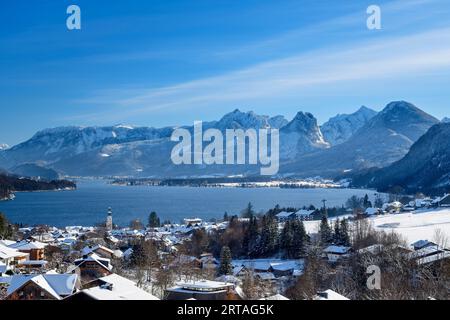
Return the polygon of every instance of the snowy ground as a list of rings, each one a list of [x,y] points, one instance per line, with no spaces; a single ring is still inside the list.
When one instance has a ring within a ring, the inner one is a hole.
[[[413,213],[405,213],[389,215],[377,216],[370,219],[377,230],[383,230],[387,232],[393,231],[403,236],[407,241],[410,244],[418,240],[426,240],[433,241],[434,235],[436,230],[439,229],[450,239],[450,208],[448,209],[427,210],[421,211],[417,211]],[[306,221],[305,226],[307,232],[312,233],[318,232],[319,221]]]

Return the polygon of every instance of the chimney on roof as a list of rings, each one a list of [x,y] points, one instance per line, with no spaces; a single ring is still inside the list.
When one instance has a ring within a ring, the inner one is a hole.
[[[112,291],[113,287],[113,284],[111,283],[106,283],[100,286],[103,290],[104,289]]]

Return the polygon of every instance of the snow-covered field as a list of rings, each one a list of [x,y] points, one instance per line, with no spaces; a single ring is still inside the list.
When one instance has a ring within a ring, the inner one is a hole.
[[[410,243],[420,240],[426,240],[433,241],[435,231],[439,229],[450,238],[450,209],[440,209],[442,210],[421,211],[417,211],[414,213],[407,213],[395,215],[379,216],[372,219],[374,225],[377,230],[385,230],[389,231],[392,230],[402,235]]]
[[[376,230],[383,230],[387,232],[393,231],[403,236],[407,241],[410,244],[418,240],[426,240],[433,241],[434,237],[435,231],[439,229],[450,239],[450,208],[446,209],[426,210],[411,213],[406,213],[378,216],[370,218],[371,221]],[[305,226],[307,232],[314,233],[318,231],[319,221],[306,221]]]

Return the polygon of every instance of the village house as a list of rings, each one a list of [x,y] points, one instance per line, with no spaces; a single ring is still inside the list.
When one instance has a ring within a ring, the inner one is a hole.
[[[13,270],[16,266],[21,264],[23,262],[27,261],[29,257],[29,254],[27,253],[20,252],[14,249],[5,246],[1,244],[0,245],[0,263],[1,263],[5,265],[5,269],[4,273],[9,270]]]
[[[94,253],[98,255],[98,256],[102,258],[111,259],[115,257],[115,253],[114,250],[112,250],[104,246],[100,245],[97,245],[93,246],[87,246],[82,249],[81,254],[83,256],[90,255],[88,254]]]
[[[427,240],[423,240],[415,243],[412,245],[417,249],[409,254],[410,259],[414,260],[420,265],[433,263],[441,260],[450,258],[450,250],[442,248],[438,245],[431,242],[425,241]]]
[[[166,290],[167,300],[186,300],[190,299],[201,300],[233,300],[240,299],[239,295],[235,292],[235,285],[231,283],[227,283],[205,280],[198,281],[186,281],[178,282],[175,287],[170,288]]]
[[[254,272],[254,277],[262,281],[269,283],[275,283],[276,279],[275,275],[271,272],[256,272],[255,274]]]
[[[382,214],[382,210],[378,208],[374,208],[370,207],[368,208],[364,211],[364,215],[367,216],[371,216],[378,215]]]
[[[333,245],[324,249],[324,252],[329,262],[330,262],[334,263],[341,259],[344,258],[348,257],[349,253],[351,249],[350,247],[338,246]]]
[[[277,220],[280,222],[284,222],[295,218],[295,214],[294,212],[290,212],[282,211],[276,215]]]
[[[84,284],[92,281],[112,274],[112,266],[109,259],[100,257],[94,253],[89,254],[91,255],[84,256],[80,259],[75,260],[74,264],[76,265],[72,269],[72,273],[76,273],[79,272],[82,284]]]
[[[437,200],[437,203],[439,207],[450,207],[450,194],[445,194],[444,196]]]
[[[292,261],[286,261],[272,262],[270,267],[270,271],[276,276],[274,277],[292,276],[294,272],[294,271],[299,269],[299,263],[300,262],[291,260]]]
[[[44,260],[45,248],[47,244],[37,241],[31,240],[22,240],[22,241],[11,244],[9,247],[18,251],[29,254],[29,260]]]
[[[277,294],[263,298],[259,299],[260,300],[268,300],[266,301],[275,300],[290,300],[290,299],[280,294]]]
[[[384,246],[381,244],[376,244],[357,250],[357,253],[361,255],[372,255],[374,256],[379,254],[383,252]]]
[[[327,290],[322,292],[318,292],[316,296],[315,295],[314,300],[351,300],[346,297],[330,289]]]
[[[203,221],[202,219],[198,218],[185,218],[184,220],[184,224],[187,226],[192,226],[201,225]]]
[[[9,270],[12,270],[23,262],[27,261],[29,256],[29,254],[12,249],[1,244],[0,245],[0,263],[3,263],[5,266],[5,272]]]
[[[303,210],[297,210],[299,211],[295,212],[295,217],[298,219],[303,221],[312,220],[314,219],[314,216],[316,211],[314,210],[307,210],[301,209]]]
[[[428,247],[435,247],[439,246],[435,243],[427,240],[419,240],[415,242],[411,244],[411,245],[415,251]]]
[[[65,299],[66,301],[89,300],[159,300],[158,298],[143,290],[137,287],[134,282],[116,274],[112,274],[93,281],[87,285],[81,290]]]
[[[219,261],[210,253],[205,253],[200,256],[201,268],[203,269],[207,269],[212,270],[217,269],[219,265]]]
[[[315,212],[315,210],[308,210],[302,209],[295,212],[289,212],[283,211],[277,214],[276,217],[279,222],[285,222],[289,220],[293,220],[296,219],[304,221],[309,220],[313,220]]]
[[[11,277],[10,285],[8,287],[6,300],[60,300],[74,293],[76,289],[77,275],[63,274],[39,274],[37,275],[15,275]]]
[[[382,210],[388,213],[393,214],[400,213],[401,209],[403,208],[403,204],[401,202],[395,201],[396,202],[387,203],[383,204]]]

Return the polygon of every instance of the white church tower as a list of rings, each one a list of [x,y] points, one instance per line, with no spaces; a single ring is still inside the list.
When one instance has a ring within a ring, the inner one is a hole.
[[[106,230],[108,231],[112,231],[113,227],[112,213],[112,209],[110,207],[108,210],[108,214],[106,220]]]

